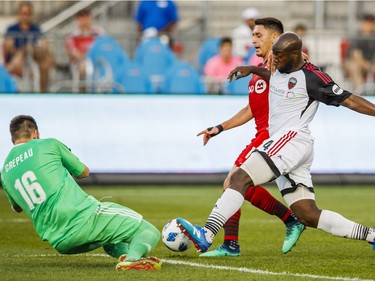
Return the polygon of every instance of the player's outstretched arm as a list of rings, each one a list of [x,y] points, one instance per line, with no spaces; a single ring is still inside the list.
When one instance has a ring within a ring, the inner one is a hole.
[[[374,104],[367,100],[359,96],[353,94],[342,102],[341,105],[342,105],[357,112],[368,115],[375,116],[375,104]]]
[[[250,66],[238,66],[231,71],[227,77],[230,83],[233,79],[237,80],[241,78],[245,77],[253,73],[259,76],[260,76],[266,80],[269,80],[270,78],[271,73],[267,68],[254,66],[252,65],[248,65]]]
[[[234,78],[236,80],[247,76],[251,74],[252,73],[251,70],[252,70],[251,66],[238,66],[232,70],[231,71],[228,76],[227,78],[229,81],[230,83],[233,79]]]
[[[203,135],[203,145],[207,144],[211,137],[215,136],[222,132],[224,130],[228,130],[242,125],[246,123],[253,118],[253,115],[251,110],[249,106],[248,105],[243,108],[237,113],[234,116],[218,125],[217,126],[208,128],[198,133],[197,136]]]

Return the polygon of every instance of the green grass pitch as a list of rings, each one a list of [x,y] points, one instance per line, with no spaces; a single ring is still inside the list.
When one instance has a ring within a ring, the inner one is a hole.
[[[115,259],[105,256],[102,248],[84,255],[60,255],[45,242],[41,241],[35,233],[32,224],[25,215],[12,212],[2,189],[0,189],[0,280],[8,281],[27,280],[109,280],[258,280],[364,280],[371,280],[375,278],[375,253],[367,242],[334,237],[316,229],[307,229],[292,252],[285,255],[281,252],[285,231],[284,226],[278,218],[266,214],[247,203],[243,205],[240,232],[241,257],[232,258],[200,258],[193,247],[182,253],[171,252],[160,242],[151,254],[163,260],[162,270],[157,272],[141,272],[137,271],[115,272]],[[125,205],[141,213],[145,219],[161,229],[170,219],[181,216],[193,223],[203,224],[221,192],[221,187],[193,186],[161,186],[107,187],[85,187],[86,192],[98,198],[109,197],[104,199]],[[374,208],[375,186],[316,186],[316,198],[319,207],[336,211],[350,219],[367,226],[375,225]],[[214,242],[212,249],[222,242],[223,232],[221,231]],[[268,190],[280,200],[280,195],[274,186],[269,186]]]

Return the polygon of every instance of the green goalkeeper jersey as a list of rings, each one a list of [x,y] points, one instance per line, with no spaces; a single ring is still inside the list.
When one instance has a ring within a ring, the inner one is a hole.
[[[77,227],[92,213],[99,204],[97,200],[85,193],[79,186],[71,175],[78,176],[84,171],[85,166],[64,144],[55,139],[36,139],[22,144],[16,145],[10,152],[6,159],[1,172],[1,178],[3,186],[11,205],[19,205],[33,221],[35,230],[43,240],[47,240],[53,246],[64,239],[68,235],[70,235],[75,232]]]

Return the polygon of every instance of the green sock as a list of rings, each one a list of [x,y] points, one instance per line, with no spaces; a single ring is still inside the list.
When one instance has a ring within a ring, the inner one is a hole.
[[[104,251],[109,255],[115,258],[119,258],[121,255],[129,253],[128,252],[129,248],[127,244],[123,242],[121,242],[116,244],[110,243],[103,246]]]
[[[137,261],[141,259],[141,257],[146,256],[156,245],[160,239],[160,233],[158,229],[157,229],[151,224],[143,220],[138,230],[130,237],[129,250],[126,257],[125,261]]]

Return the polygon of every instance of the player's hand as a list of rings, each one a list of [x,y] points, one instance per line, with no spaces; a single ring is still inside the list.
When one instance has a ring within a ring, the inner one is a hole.
[[[219,125],[217,126],[208,128],[198,133],[197,136],[203,135],[203,145],[205,146],[211,138],[217,135],[223,131],[223,129],[221,125]]]
[[[267,59],[267,63],[266,67],[269,71],[270,69],[271,74],[275,72],[276,70],[274,63],[274,58],[272,50],[271,50],[269,54]]]
[[[234,76],[234,80],[238,80],[239,79],[247,76],[251,74],[252,72],[252,66],[238,66],[232,70],[227,77],[230,83],[233,79]]]

